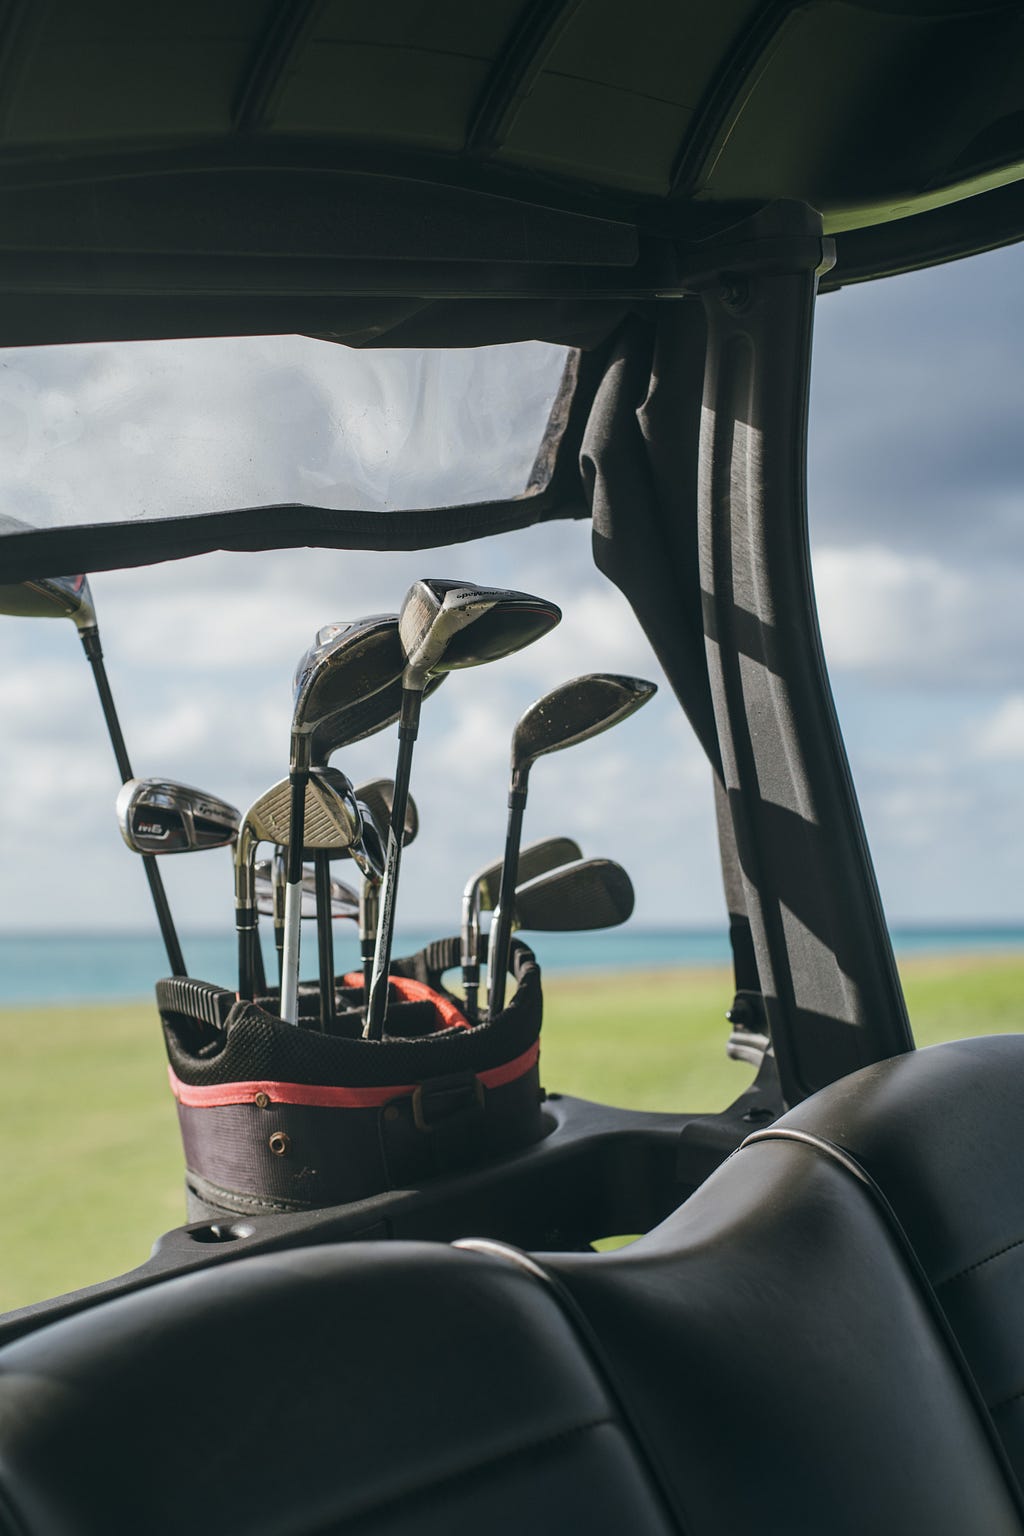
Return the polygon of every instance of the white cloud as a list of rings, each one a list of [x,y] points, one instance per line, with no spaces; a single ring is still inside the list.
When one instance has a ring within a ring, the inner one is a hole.
[[[1024,761],[1024,694],[1014,694],[1004,700],[990,717],[978,726],[974,743],[975,754],[983,760]]]
[[[958,662],[976,595],[968,578],[928,555],[905,555],[879,544],[850,547],[822,547],[815,552],[813,566],[819,616],[826,653],[831,667],[890,672],[894,666],[902,673],[941,671]]]

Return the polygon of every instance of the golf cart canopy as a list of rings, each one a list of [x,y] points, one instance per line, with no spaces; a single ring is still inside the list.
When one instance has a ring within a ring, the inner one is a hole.
[[[0,85],[0,347],[227,336],[306,336],[358,348],[459,349],[538,340],[562,349],[557,389],[546,375],[505,477],[496,473],[488,490],[408,486],[397,502],[332,467],[324,482],[236,503],[151,506],[128,493],[81,497],[79,507],[6,507],[40,531],[11,530],[0,545],[9,577],[142,563],[223,547],[430,547],[552,517],[589,515],[594,484],[578,463],[600,464],[612,406],[600,389],[610,370],[628,370],[635,400],[662,376],[657,350],[690,358],[692,378],[672,383],[682,411],[704,376],[704,323],[694,298],[722,273],[817,256],[821,288],[907,270],[1010,242],[1024,234],[1024,14],[1018,4],[925,0],[716,1],[502,0],[361,7],[333,0],[135,7],[54,2],[20,8],[6,23]],[[520,361],[497,355],[485,395],[520,376]],[[18,453],[17,403],[6,447]],[[481,393],[452,374],[446,389]]]

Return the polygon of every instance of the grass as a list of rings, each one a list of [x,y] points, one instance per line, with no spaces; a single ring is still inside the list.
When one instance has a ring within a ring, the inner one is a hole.
[[[84,1285],[134,1266],[147,1256],[154,1236],[183,1220],[180,1144],[157,1018],[151,1004],[0,1009],[0,1233],[0,1311]],[[726,971],[681,971],[546,980],[542,1072],[546,1086],[639,1109],[718,1109],[743,1088],[750,1070],[724,1057],[724,1012],[731,995]],[[1024,1025],[1024,955],[914,959],[900,966],[917,1040],[921,1046],[960,1036],[1009,1031]]]

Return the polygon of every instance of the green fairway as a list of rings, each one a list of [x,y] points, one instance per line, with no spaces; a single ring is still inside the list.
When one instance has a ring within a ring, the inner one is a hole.
[[[6,1174],[0,1184],[0,1311],[73,1288],[130,1268],[146,1258],[154,1236],[183,1220],[180,1144],[158,1024],[152,1005],[142,1004],[0,1010],[0,1154]],[[547,980],[542,1065],[546,1087],[637,1108],[706,1110],[724,1106],[747,1083],[749,1069],[724,1057],[731,980],[725,971],[685,971]],[[922,1045],[964,1035],[1010,1031],[1023,1024],[1024,955],[917,959],[901,967],[917,1041]]]

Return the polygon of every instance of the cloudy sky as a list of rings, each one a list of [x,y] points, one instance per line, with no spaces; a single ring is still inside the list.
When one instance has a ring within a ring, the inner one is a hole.
[[[1018,587],[1024,554],[1024,359],[1024,247],[826,297],[818,308],[811,425],[811,527],[819,607],[836,698],[890,921],[1024,920],[1024,605]],[[556,524],[438,552],[392,555],[315,551],[213,556],[92,579],[108,667],[136,773],[183,779],[221,794],[242,808],[286,771],[291,672],[319,624],[396,606],[417,575],[440,574],[537,591],[564,606],[562,627],[517,658],[451,678],[425,712],[412,779],[423,831],[404,861],[400,903],[405,920],[452,930],[465,876],[501,853],[509,735],[517,714],[540,693],[574,673],[603,669],[661,676],[627,604],[593,568],[586,525]],[[77,348],[0,354],[0,494],[4,510],[30,521],[88,519],[133,499],[146,514],[284,499],[422,504],[425,487],[459,478],[471,500],[500,476],[521,477],[529,438],[557,377],[557,360],[538,347],[527,357],[527,387],[511,433],[502,395],[478,358],[434,356],[400,381],[399,435],[382,451],[372,409],[393,381],[388,360],[277,339],[255,344],[202,342],[199,354]],[[0,931],[151,927],[142,870],[115,830],[115,771],[86,664],[71,624],[0,618],[0,830],[9,878],[0,885]],[[724,921],[707,772],[687,726],[667,691],[614,733],[538,764],[532,779],[526,838],[561,832],[628,865],[637,890],[637,923],[714,925]],[[231,927],[231,875],[226,853],[163,861],[174,910],[182,930]],[[339,763],[356,781],[392,771],[392,732],[352,749]],[[475,449],[453,461],[428,446],[473,432]],[[339,458],[340,439],[360,445],[358,460]]]

